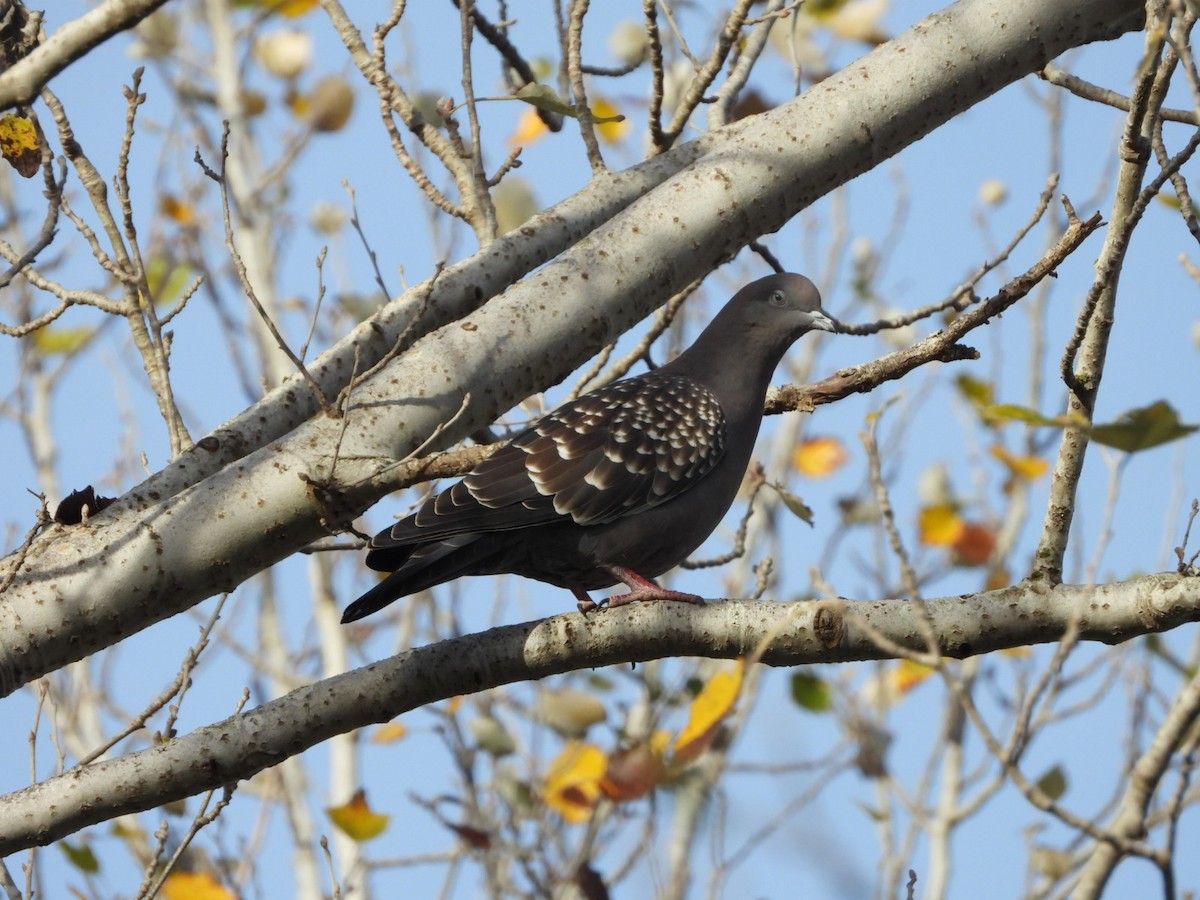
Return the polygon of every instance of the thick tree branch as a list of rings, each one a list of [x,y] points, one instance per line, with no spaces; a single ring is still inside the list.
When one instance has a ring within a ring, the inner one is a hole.
[[[575,612],[425,646],[294,691],[267,704],[150,749],[76,769],[0,799],[0,856],[51,842],[93,824],[245,779],[339,733],[377,723],[445,698],[576,670],[676,656],[734,658],[754,652],[766,634],[778,634],[760,659],[770,666],[785,666],[889,658],[880,648],[880,638],[907,649],[925,652],[924,621],[933,629],[943,656],[963,658],[1009,647],[1056,641],[1077,625],[1079,639],[1112,644],[1200,620],[1200,579],[1164,574],[1102,586],[1046,586],[1024,583],[993,592],[926,600],[923,611],[910,601],[711,602],[702,606],[664,602],[629,606],[586,616]]]
[[[164,4],[168,0],[107,0],[78,18],[63,25],[43,43],[0,75],[0,110],[31,103],[50,79],[94,48],[116,34],[133,27]]]

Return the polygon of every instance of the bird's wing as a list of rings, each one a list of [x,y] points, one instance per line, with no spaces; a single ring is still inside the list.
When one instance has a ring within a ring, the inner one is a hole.
[[[519,434],[455,485],[430,499],[415,513],[374,538],[371,547],[380,549],[439,539],[457,534],[518,529],[569,518],[579,525],[600,525],[657,505],[689,489],[714,468],[724,453],[726,424],[722,407],[709,389],[688,378],[651,373],[612,384],[567,403]]]

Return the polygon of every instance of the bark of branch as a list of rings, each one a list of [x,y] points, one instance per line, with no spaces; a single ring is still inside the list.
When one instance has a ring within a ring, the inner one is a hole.
[[[392,718],[441,699],[575,670],[675,656],[734,658],[753,653],[767,634],[777,635],[760,660],[775,667],[888,658],[882,640],[916,652],[926,651],[925,620],[932,626],[942,655],[963,658],[1009,647],[1056,641],[1077,625],[1079,639],[1115,643],[1200,620],[1200,579],[1163,574],[1102,586],[1047,586],[1027,582],[994,592],[926,600],[923,609],[909,601],[710,602],[702,606],[664,602],[635,605],[588,615],[571,613],[429,645],[296,690],[276,700],[148,750],[85,766],[0,798],[0,858],[29,846],[47,844],[89,825],[245,779],[331,737]]]
[[[32,103],[44,86],[58,73],[116,34],[133,27],[164,4],[168,0],[106,0],[102,4],[58,29],[43,43],[0,75],[0,110]]]

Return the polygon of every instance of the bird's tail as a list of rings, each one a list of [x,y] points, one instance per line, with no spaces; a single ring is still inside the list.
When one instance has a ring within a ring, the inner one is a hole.
[[[485,535],[469,534],[418,545],[401,566],[347,607],[341,619],[342,624],[353,622],[373,613],[400,598],[466,575],[489,573],[488,563],[499,550]]]

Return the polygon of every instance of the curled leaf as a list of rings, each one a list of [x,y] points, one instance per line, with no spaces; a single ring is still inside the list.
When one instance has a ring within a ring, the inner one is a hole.
[[[677,738],[672,762],[678,765],[684,764],[698,757],[711,745],[719,725],[733,710],[739,695],[745,668],[745,659],[739,659],[734,669],[719,672],[710,679],[691,704],[688,722]]]
[[[347,803],[327,810],[331,820],[340,830],[356,842],[364,842],[380,835],[388,826],[390,816],[372,811],[366,801],[365,790],[359,789]]]
[[[1200,426],[1182,423],[1173,407],[1165,401],[1159,401],[1150,406],[1131,410],[1125,413],[1114,423],[1096,425],[1091,428],[1091,440],[1128,453],[1132,453],[1151,448],[1186,436],[1198,430]]]
[[[792,460],[795,467],[801,474],[811,478],[826,478],[836,471],[848,460],[848,451],[841,441],[833,437],[816,437],[803,442],[794,449]]]
[[[573,824],[585,822],[591,817],[595,804],[601,793],[600,783],[605,773],[607,765],[607,756],[599,747],[577,741],[570,741],[551,766],[545,780],[543,794],[546,804],[561,814],[565,820]]]
[[[24,117],[15,115],[6,115],[0,119],[0,151],[17,172],[25,178],[30,178],[39,170],[41,159],[41,150],[36,129],[32,121]]]
[[[515,98],[530,104],[536,108],[575,118],[579,117],[576,107],[566,102],[550,86],[534,82],[525,85],[514,94]],[[622,122],[625,117],[621,115],[600,116],[593,109],[591,118],[594,123],[599,124]]]

